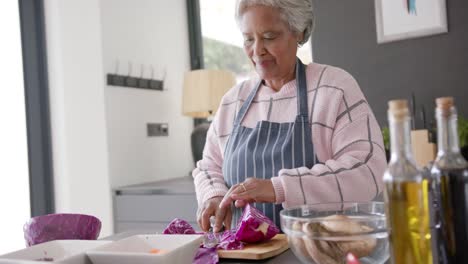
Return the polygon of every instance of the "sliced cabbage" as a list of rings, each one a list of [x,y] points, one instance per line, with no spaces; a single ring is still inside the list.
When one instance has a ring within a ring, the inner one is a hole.
[[[187,221],[177,218],[174,219],[174,220],[170,222],[168,226],[164,229],[163,234],[196,234],[196,233],[194,229]]]
[[[193,264],[217,264],[219,261],[219,259],[216,248],[206,248],[200,247],[198,250],[196,255],[192,263]]]
[[[236,239],[236,233],[230,230],[228,230],[224,232],[220,238],[220,241],[217,247],[218,249],[231,250],[239,250],[244,248],[244,243]]]

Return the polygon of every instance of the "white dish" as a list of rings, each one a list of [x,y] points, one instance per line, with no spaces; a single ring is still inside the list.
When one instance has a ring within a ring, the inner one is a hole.
[[[88,250],[102,246],[112,242],[102,240],[98,241],[90,240],[57,240],[39,244],[20,250],[0,256],[0,264],[9,263],[13,264],[20,263],[51,263],[74,264],[91,264],[91,262],[85,253]]]
[[[183,264],[192,263],[194,257],[199,247],[203,237],[202,235],[135,235],[94,249],[87,252],[87,253],[93,264],[113,264],[117,263],[122,264],[164,264],[168,263],[175,264]],[[156,249],[165,251],[165,253],[155,254],[150,251]]]

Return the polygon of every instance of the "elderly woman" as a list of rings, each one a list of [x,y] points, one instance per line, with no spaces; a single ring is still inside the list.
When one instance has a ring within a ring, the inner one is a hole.
[[[349,201],[368,201],[373,199],[382,191],[382,177],[386,162],[380,130],[375,118],[356,81],[350,74],[339,68],[315,63],[304,65],[296,56],[297,48],[309,39],[313,24],[313,13],[311,0],[238,0],[236,8],[236,18],[244,39],[244,49],[259,76],[239,84],[226,93],[208,132],[203,156],[193,173],[198,202],[198,223],[204,231],[210,229],[210,217],[215,216],[215,232],[223,226],[230,228],[241,216],[241,208],[248,203],[252,203],[279,226],[279,212],[283,208],[315,203]]]

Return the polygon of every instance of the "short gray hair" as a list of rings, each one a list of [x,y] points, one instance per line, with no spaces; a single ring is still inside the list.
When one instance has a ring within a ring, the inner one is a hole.
[[[240,24],[241,17],[244,14],[248,7],[256,5],[270,6],[278,9],[282,18],[293,32],[300,33],[304,33],[304,38],[297,44],[301,45],[307,42],[311,34],[314,24],[314,17],[312,4],[312,0],[237,0],[235,17],[238,24]]]

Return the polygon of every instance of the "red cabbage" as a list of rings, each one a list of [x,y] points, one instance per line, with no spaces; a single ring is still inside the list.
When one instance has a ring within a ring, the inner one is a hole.
[[[222,235],[220,239],[220,241],[217,247],[218,249],[231,250],[239,250],[244,248],[244,243],[236,239],[236,234],[235,232],[231,230],[226,230]]]
[[[54,240],[62,239],[95,240],[98,238],[101,228],[101,222],[98,218],[89,215],[75,214],[51,214],[47,215],[39,216],[31,218],[23,227],[24,235],[27,246],[30,246]]]
[[[192,226],[186,221],[181,219],[175,218],[174,220],[170,222],[168,226],[164,229],[163,234],[196,234],[196,233]]]
[[[237,226],[237,231],[229,230],[226,231],[220,236],[218,246],[210,248],[200,247],[193,261],[193,264],[216,264],[219,260],[217,253],[217,249],[232,250],[239,250],[244,248],[244,243],[253,243],[267,241],[279,233],[279,230],[273,222],[254,207],[253,207],[248,204],[245,208],[242,217]],[[165,234],[197,234],[193,228],[187,221],[176,218],[170,223],[163,232]],[[216,235],[207,233],[207,235]]]
[[[236,239],[243,242],[248,243],[255,243],[269,240],[281,231],[278,228],[269,218],[264,215],[257,209],[249,204],[247,204],[244,209],[242,216],[237,225]]]
[[[216,248],[206,248],[200,247],[198,250],[196,255],[192,263],[193,264],[217,264],[219,261],[219,259]]]

